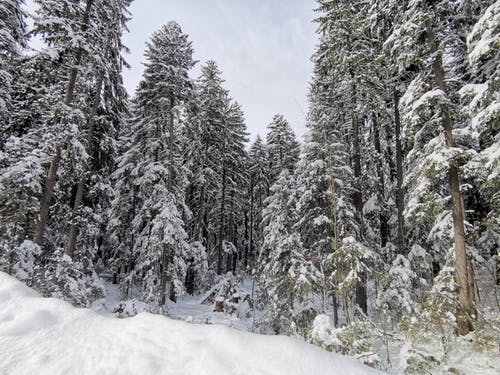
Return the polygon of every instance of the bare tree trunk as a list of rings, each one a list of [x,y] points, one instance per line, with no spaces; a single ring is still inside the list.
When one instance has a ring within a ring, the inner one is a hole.
[[[396,182],[397,186],[396,191],[397,218],[398,224],[398,253],[402,255],[406,254],[405,244],[404,221],[403,210],[404,212],[404,202],[403,179],[403,159],[402,154],[401,131],[401,126],[399,108],[399,93],[395,88],[393,93],[394,107],[395,128],[396,144]]]
[[[174,125],[174,100],[173,96],[170,97],[169,120],[169,146],[168,144],[169,150],[169,175],[167,188],[170,193],[173,194],[174,170],[174,146],[175,142]]]
[[[244,216],[245,234],[244,239],[245,237],[245,240],[244,257],[243,258],[244,264],[245,270],[248,264],[249,241],[249,228],[248,211],[245,211]]]
[[[221,197],[220,216],[219,237],[218,241],[217,260],[217,273],[219,276],[222,272],[222,252],[224,232],[224,225],[225,205],[226,183],[226,167],[224,161],[222,167],[223,168],[222,183]]]
[[[254,254],[253,255],[254,245],[253,241],[254,227],[254,193],[253,188],[254,190],[253,182],[251,187],[250,208],[250,224],[249,245],[249,257],[252,258]]]
[[[373,122],[374,138],[374,142],[375,150],[377,154],[377,166],[376,166],[379,183],[378,186],[378,198],[380,209],[380,213],[379,217],[380,223],[380,244],[382,248],[386,245],[389,239],[389,232],[388,219],[385,204],[385,179],[383,165],[383,160],[380,139],[380,135],[378,125],[378,121],[377,117],[374,112],[372,115]]]
[[[83,199],[85,184],[85,171],[78,182],[74,203],[68,241],[67,254],[71,257],[73,257],[76,247],[77,232],[76,219],[78,209]],[[89,120],[89,126],[87,138],[90,158],[92,157],[94,148],[94,134],[97,111],[100,104],[100,100],[104,77],[102,72],[96,83],[96,92]]]
[[[49,171],[46,179],[44,191],[41,199],[39,216],[35,226],[33,241],[38,245],[42,245],[46,225],[48,221],[50,204],[52,199],[57,175],[58,168],[62,155],[62,147],[59,141],[55,146],[55,154],[51,161]],[[64,103],[67,107],[71,104],[73,100],[76,81],[78,73],[78,67],[81,63],[83,55],[83,48],[79,47],[77,51],[75,62],[70,71]],[[87,0],[82,27],[82,31],[86,31],[88,27],[91,8],[93,4],[93,0]]]
[[[173,195],[174,175],[174,147],[175,143],[174,122],[174,99],[172,95],[170,98],[169,117],[168,127],[169,137],[168,143],[169,155],[169,174],[167,182],[167,189],[169,193]],[[162,263],[160,280],[161,282],[161,305],[165,305],[167,286],[168,280],[167,273],[169,260],[168,251],[168,247],[171,245],[165,244],[162,250],[162,255],[161,259]],[[175,302],[175,294],[172,283],[170,284],[169,297],[171,300]]]
[[[472,321],[476,318],[474,283],[472,272],[472,267],[468,269],[468,259],[466,251],[464,219],[465,221],[465,212],[460,187],[460,181],[459,170],[454,161],[451,161],[448,173],[451,192],[452,213],[454,229],[455,256],[456,260],[455,267],[455,276],[458,287],[458,295],[459,307],[457,313],[457,331],[459,335],[465,335],[473,330]],[[438,87],[446,94],[448,93],[445,78],[441,55],[438,50],[437,40],[432,25],[430,18],[426,19],[426,28],[429,46],[431,51],[435,56],[432,65],[433,71]],[[451,116],[448,107],[443,105],[441,109],[442,123],[445,135],[446,144],[448,148],[454,148],[455,144],[453,136],[453,126]]]
[[[359,125],[356,113],[356,109],[357,105],[356,100],[356,84],[354,74],[351,70],[352,84],[352,119],[353,141],[353,152],[354,174],[356,185],[353,195],[353,201],[358,217],[360,228],[360,232],[362,231],[363,221],[363,202],[360,184],[361,180],[361,149],[359,137]],[[363,312],[367,314],[366,276],[364,272],[361,272],[360,277],[361,281],[356,288],[356,302]]]

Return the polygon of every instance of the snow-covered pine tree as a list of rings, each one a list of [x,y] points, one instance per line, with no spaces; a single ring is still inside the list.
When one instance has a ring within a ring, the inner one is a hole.
[[[470,233],[475,245],[483,258],[487,261],[492,283],[498,285],[500,278],[500,260],[498,256],[498,244],[500,240],[500,176],[498,172],[500,168],[500,129],[499,125],[500,111],[500,83],[499,76],[500,68],[499,47],[494,36],[499,34],[500,3],[495,2],[484,10],[467,37],[467,50],[466,61],[469,80],[464,80],[464,84],[459,91],[463,114],[470,119],[467,126],[470,130],[466,133],[474,140],[476,153],[464,167],[464,176],[473,186],[466,194],[466,206],[474,212],[468,213],[468,219],[473,228]]]
[[[400,56],[400,65],[407,64],[411,59],[425,63],[422,72],[413,79],[401,102],[405,112],[405,126],[404,133],[409,151],[407,160],[408,166],[407,185],[411,187],[406,210],[407,217],[420,218],[420,222],[426,223],[428,231],[419,226],[413,226],[421,233],[413,233],[413,237],[430,241],[434,246],[435,253],[441,257],[440,264],[444,263],[443,256],[451,245],[450,236],[452,232],[456,258],[456,277],[458,285],[458,296],[461,308],[457,309],[457,329],[460,334],[467,334],[472,328],[472,321],[475,316],[474,302],[475,298],[473,275],[466,250],[465,211],[460,185],[461,165],[470,157],[469,146],[461,141],[460,134],[465,127],[464,120],[456,110],[459,84],[462,78],[463,64],[465,57],[464,32],[471,27],[481,8],[471,2],[454,3],[447,1],[428,2],[418,1],[409,3],[395,26],[391,39],[404,38],[405,44],[395,43],[395,51]]]
[[[300,147],[295,135],[288,122],[281,114],[276,114],[268,125],[267,127],[266,144],[269,162],[269,182],[271,186],[274,183],[277,177],[282,171],[286,169],[292,174],[299,157],[300,151]]]
[[[298,197],[296,207],[298,220],[294,228],[300,233],[303,244],[310,257],[314,258],[316,267],[322,271],[322,280],[316,293],[321,297],[324,311],[327,307],[329,298],[334,297],[334,321],[338,324],[336,284],[342,281],[338,278],[334,281],[331,277],[336,257],[343,239],[349,237],[359,238],[360,229],[352,199],[352,195],[354,177],[350,163],[348,149],[341,136],[349,125],[345,123],[342,111],[335,106],[335,97],[330,89],[330,76],[322,74],[318,61],[316,61],[316,68],[309,99],[310,105],[307,124],[309,131],[305,139],[302,155],[296,170],[297,177],[296,192]],[[337,270],[347,275],[350,269]]]
[[[245,149],[245,145],[248,140],[247,137],[245,121],[243,113],[239,104],[235,102],[231,102],[227,110],[225,124],[226,127],[223,141],[225,145],[223,155],[224,158],[221,165],[223,181],[220,199],[221,212],[220,210],[219,245],[225,242],[229,242],[236,251],[226,253],[226,272],[236,270],[236,260],[240,258],[244,247],[244,242],[238,241],[241,237],[240,229],[244,223],[240,214],[243,210],[245,196],[244,191],[248,183],[248,173],[245,168],[246,161],[248,157]]]
[[[122,283],[127,293],[131,293],[134,286],[139,287],[143,299],[154,305],[164,305],[168,293],[173,301],[183,290],[186,267],[187,235],[184,229],[183,215],[188,213],[184,200],[187,170],[182,163],[181,142],[177,136],[180,132],[180,108],[189,98],[193,86],[187,72],[194,66],[192,44],[176,22],[171,21],[154,33],[147,45],[145,71],[134,98],[130,128],[130,138],[127,149],[117,162],[119,166],[114,175],[117,192],[112,205],[112,214],[109,228],[115,253],[113,259],[117,266],[122,267],[128,263],[133,265],[131,272]]]
[[[284,168],[271,188],[271,195],[266,199],[263,214],[263,243],[259,257],[260,279],[264,290],[270,303],[271,311],[270,323],[276,333],[294,334],[299,333],[303,334],[303,330],[309,327],[318,312],[314,302],[314,292],[321,281],[321,274],[316,268],[313,261],[306,256],[299,234],[293,230],[293,225],[296,220],[295,206],[294,179],[288,170]]]
[[[247,236],[247,248],[245,251],[245,264],[252,263],[260,252],[260,248],[262,243],[262,212],[264,205],[264,201],[267,196],[270,189],[269,179],[268,160],[266,146],[261,137],[258,134],[250,148],[248,158],[249,184],[248,190],[247,205],[248,203],[246,238]]]
[[[196,99],[191,108],[188,123],[190,138],[189,152],[191,156],[192,181],[188,188],[188,204],[193,214],[191,230],[197,240],[202,241],[209,254],[209,264],[220,275],[224,268],[228,270],[228,263],[223,265],[224,249],[233,249],[237,246],[231,242],[235,233],[234,222],[236,210],[241,206],[242,192],[246,177],[245,167],[246,153],[244,147],[247,138],[243,115],[240,106],[233,102],[223,84],[222,74],[214,61],[207,61],[202,67],[200,76],[196,85]],[[230,242],[233,246],[224,246]]]
[[[216,243],[215,236],[216,229],[212,214],[215,206],[215,198],[220,189],[219,169],[218,164],[221,160],[220,147],[220,130],[223,126],[223,122],[227,100],[228,92],[222,87],[223,81],[221,77],[221,72],[214,61],[209,61],[201,67],[201,74],[196,83],[195,97],[188,108],[188,116],[185,139],[191,174],[190,183],[187,189],[186,201],[192,213],[192,217],[189,227],[190,237],[202,243],[209,253],[209,262],[213,266],[213,257]]]
[[[25,36],[26,32],[25,15],[22,8],[24,0],[0,0],[0,30],[3,30],[0,34],[0,134],[0,150],[3,150],[3,145],[8,137],[12,132],[9,125],[11,110],[11,97],[12,85],[17,75],[15,69],[16,65],[15,62],[20,56],[21,50],[25,45]]]
[[[341,117],[343,141],[349,146],[348,150],[352,164],[353,175],[355,180],[352,186],[352,198],[360,231],[355,240],[362,242],[369,239],[364,221],[363,208],[368,195],[364,185],[366,181],[370,181],[370,174],[366,168],[365,151],[363,144],[364,129],[373,113],[372,103],[377,101],[369,98],[376,95],[378,83],[376,82],[377,72],[372,68],[378,65],[372,63],[372,43],[367,32],[367,25],[369,4],[360,2],[354,3],[347,1],[326,1],[318,0],[318,9],[321,13],[317,20],[322,38],[317,54],[320,72],[324,75],[330,76],[328,84],[335,98],[335,105]],[[366,275],[360,274],[362,282],[357,285],[357,303],[363,312],[367,312]],[[350,128],[345,125],[350,122]]]
[[[84,130],[90,118],[93,98],[101,96],[97,89],[96,80],[103,65],[112,66],[116,59],[103,51],[114,51],[105,30],[121,35],[123,23],[112,21],[122,16],[128,1],[102,2],[91,0],[83,2],[38,2],[33,33],[38,34],[45,43],[41,51],[24,58],[20,67],[21,77],[14,87],[13,104],[17,114],[10,121],[18,139],[12,138],[6,151],[8,165],[1,177],[7,189],[1,193],[7,199],[6,203],[14,212],[15,224],[23,229],[17,232],[17,237],[12,237],[18,246],[22,240],[31,237],[41,243],[46,227],[50,228],[42,246],[45,271],[41,269],[37,284],[42,291],[56,294],[57,285],[63,289],[65,284],[73,282],[66,278],[81,274],[86,275],[91,296],[81,297],[84,305],[101,293],[97,284],[93,263],[98,239],[102,233],[102,210],[91,220],[99,224],[87,226],[85,233],[91,238],[89,245],[70,262],[61,262],[62,251],[49,255],[57,249],[64,246],[70,216],[74,185],[83,173],[89,156],[85,146],[86,134]],[[51,274],[51,262],[59,262],[76,268],[66,272],[59,267],[56,275]],[[124,92],[119,71],[113,90]],[[113,94],[114,106],[123,105],[123,98]],[[101,110],[99,114],[103,120],[111,111]],[[102,137],[102,142],[113,143],[108,137]],[[97,148],[100,155],[104,155],[103,148]],[[86,280],[78,285],[85,289]],[[105,62],[100,56],[108,56]],[[110,82],[107,76],[103,81]],[[48,172],[44,169],[50,164]]]
[[[126,22],[131,18],[127,9],[130,0],[114,0],[104,2],[97,10],[96,15],[101,21],[100,26],[92,29],[93,40],[103,46],[103,58],[99,56],[89,56],[91,67],[84,78],[88,86],[87,99],[91,109],[86,117],[87,121],[81,130],[81,140],[89,156],[87,163],[82,166],[82,173],[73,179],[76,186],[74,195],[69,205],[72,209],[66,252],[73,257],[77,246],[80,252],[85,252],[87,247],[94,254],[99,242],[103,243],[104,231],[107,224],[108,212],[112,196],[110,176],[115,167],[115,159],[117,155],[117,139],[119,131],[127,114],[127,94],[123,85],[121,74],[123,67],[127,65],[122,55],[128,51],[121,41],[123,32],[126,31]],[[81,235],[77,242],[77,233]]]

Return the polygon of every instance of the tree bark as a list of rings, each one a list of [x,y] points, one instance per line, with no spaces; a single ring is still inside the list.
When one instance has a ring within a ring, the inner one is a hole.
[[[221,197],[220,216],[219,237],[218,241],[217,260],[217,273],[219,276],[222,272],[222,252],[224,232],[224,225],[225,205],[226,183],[226,169],[224,161],[221,169],[223,169],[222,174],[222,182]]]
[[[376,163],[377,174],[379,182],[378,187],[378,198],[380,209],[379,219],[380,223],[380,244],[383,249],[386,245],[389,238],[389,232],[388,219],[385,204],[385,178],[384,174],[382,153],[380,139],[380,134],[379,132],[377,115],[374,112],[372,115],[374,135],[374,142],[375,150],[377,154],[377,165]]]
[[[360,237],[362,232],[363,220],[363,202],[361,189],[359,185],[361,181],[361,149],[359,137],[359,125],[356,113],[356,106],[357,108],[356,97],[357,93],[354,72],[351,71],[352,87],[352,119],[353,141],[353,152],[354,174],[356,187],[354,188],[353,199],[354,205],[358,216],[358,220],[360,227]],[[356,302],[363,312],[367,314],[366,276],[364,272],[361,272],[360,277],[361,281],[356,288]]]
[[[404,217],[403,213],[404,209],[403,174],[403,160],[402,153],[401,130],[401,126],[399,108],[399,93],[395,88],[393,93],[394,107],[395,128],[396,146],[396,185],[397,183],[396,192],[397,218],[398,224],[398,253],[402,255],[406,254],[405,236],[404,227]]]
[[[459,169],[452,159],[448,173],[451,195],[452,212],[454,231],[455,255],[455,276],[458,287],[457,291],[459,304],[457,311],[457,333],[464,336],[473,330],[472,322],[476,317],[474,282],[472,272],[472,267],[468,269],[468,258],[466,250],[464,221],[465,219],[465,212],[460,187],[460,182]],[[432,21],[428,18],[426,21],[426,28],[429,46],[431,52],[434,56],[432,67],[436,82],[439,88],[446,94],[448,93],[442,61],[442,57],[438,49],[438,44],[432,25]],[[451,148],[455,147],[453,132],[453,126],[449,108],[443,104],[441,111],[442,123],[447,147]]]
[[[78,209],[83,199],[85,184],[85,171],[77,184],[77,189],[75,197],[69,234],[67,250],[67,254],[73,258],[76,247],[77,233],[77,227],[75,222]],[[96,92],[89,120],[89,126],[87,139],[90,157],[92,157],[94,148],[94,134],[97,111],[100,104],[100,100],[104,77],[102,72],[96,83]]]
[[[55,154],[51,161],[48,174],[46,179],[44,191],[41,199],[39,216],[35,226],[33,241],[38,245],[42,245],[46,225],[48,221],[50,204],[52,199],[57,175],[58,168],[62,155],[62,147],[59,141],[55,146]],[[78,67],[81,63],[83,55],[83,48],[81,47],[77,50],[75,62],[70,71],[64,103],[67,107],[71,104],[73,100],[76,81],[78,73]],[[87,30],[89,22],[90,12],[93,4],[93,0],[87,0],[82,27],[83,33]]]
[[[174,121],[174,98],[171,94],[170,100],[168,127],[169,137],[168,141],[169,157],[169,174],[167,182],[167,189],[169,194],[173,195],[174,193],[173,189],[174,183],[174,151],[175,144]],[[162,264],[161,285],[161,295],[162,301],[161,306],[165,303],[168,278],[167,271],[169,262],[168,247],[171,245],[165,244],[162,250]],[[169,284],[169,299],[175,302],[176,298],[174,289],[172,283]]]

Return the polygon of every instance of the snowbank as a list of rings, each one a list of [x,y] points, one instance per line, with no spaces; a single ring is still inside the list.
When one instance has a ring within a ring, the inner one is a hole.
[[[379,373],[350,358],[330,353],[316,347],[286,337],[257,335],[234,330],[223,326],[191,324],[146,313],[127,319],[115,319],[87,309],[78,309],[60,300],[44,298],[11,277],[0,272],[0,374],[10,375],[35,374],[41,375],[74,374],[110,375],[125,374],[157,375],[164,374],[193,374],[197,375],[250,374],[288,375],[299,374],[313,375],[328,374],[374,374]]]

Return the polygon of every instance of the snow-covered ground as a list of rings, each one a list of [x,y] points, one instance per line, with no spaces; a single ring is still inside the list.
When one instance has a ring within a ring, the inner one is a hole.
[[[365,366],[354,359],[327,352],[314,346],[281,336],[264,336],[236,330],[222,325],[204,325],[192,324],[158,315],[143,313],[129,319],[119,319],[87,309],[78,309],[60,300],[40,297],[37,293],[4,273],[0,273],[0,375],[45,374],[87,374],[98,375],[136,374],[147,375],[174,374],[178,375],[189,374],[253,374],[287,375],[300,374],[314,375],[327,374],[373,374],[380,373]]]

